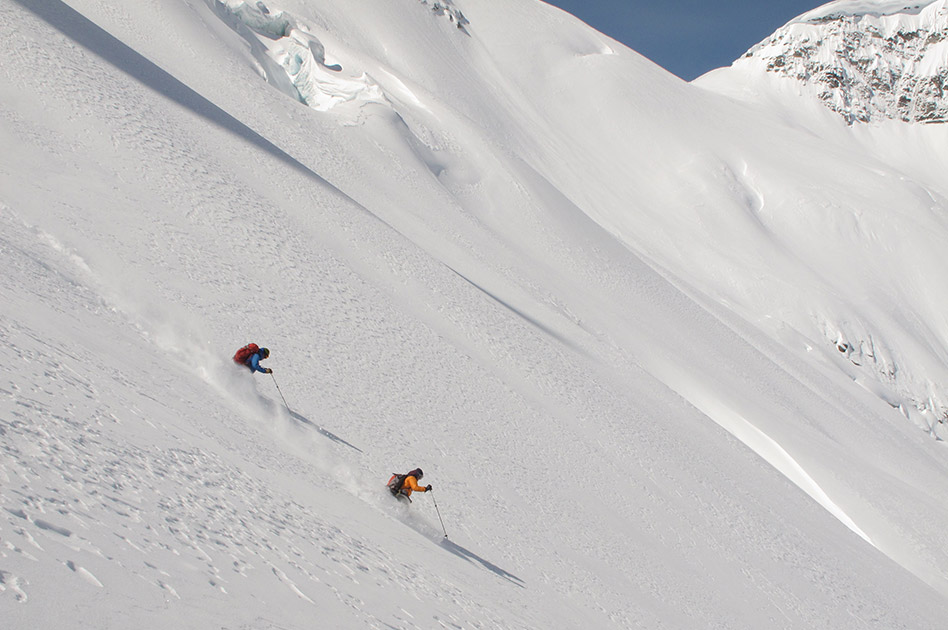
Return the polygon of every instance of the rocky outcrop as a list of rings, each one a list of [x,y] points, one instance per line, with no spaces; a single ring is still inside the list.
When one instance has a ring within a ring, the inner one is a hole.
[[[847,119],[850,124],[885,119],[894,119],[915,123],[948,123],[948,0],[897,4],[880,0],[876,2],[835,2],[797,18],[749,51],[739,63],[759,64],[767,71],[799,81],[828,107]]]

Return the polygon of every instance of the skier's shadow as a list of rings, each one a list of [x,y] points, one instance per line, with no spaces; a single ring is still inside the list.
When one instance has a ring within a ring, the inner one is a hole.
[[[307,418],[294,411],[289,410],[290,416],[302,423],[306,424],[316,429],[318,432],[331,440],[349,447],[363,454],[363,451],[354,445],[316,424]]]
[[[499,576],[507,580],[518,587],[525,588],[525,584],[521,579],[498,566],[477,555],[463,547],[446,538],[441,540],[441,546],[459,557],[470,562],[480,565]]]

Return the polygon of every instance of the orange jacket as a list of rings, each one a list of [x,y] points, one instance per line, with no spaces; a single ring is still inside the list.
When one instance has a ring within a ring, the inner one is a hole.
[[[409,476],[405,478],[401,490],[401,492],[409,497],[413,491],[426,492],[426,487],[418,485],[417,480],[415,476]]]

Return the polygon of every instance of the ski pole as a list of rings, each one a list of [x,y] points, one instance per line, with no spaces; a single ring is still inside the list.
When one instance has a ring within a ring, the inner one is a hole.
[[[432,499],[441,523],[444,534],[444,538],[448,538],[445,528],[444,523],[442,518],[436,501],[432,492]],[[428,491],[431,492],[433,491]]]
[[[289,407],[284,396],[283,395],[276,381],[275,377],[271,371],[270,374],[277,389],[281,396],[286,407],[288,411],[288,412],[292,413],[292,411]]]

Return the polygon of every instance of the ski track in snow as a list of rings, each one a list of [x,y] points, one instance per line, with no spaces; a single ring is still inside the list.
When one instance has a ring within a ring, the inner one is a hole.
[[[0,472],[4,480],[2,524],[5,547],[0,566],[3,588],[19,602],[26,603],[30,590],[20,571],[6,570],[11,559],[26,560],[27,569],[53,560],[85,583],[100,588],[111,579],[138,579],[176,599],[183,585],[193,592],[195,581],[203,581],[206,593],[239,591],[235,583],[263,570],[269,572],[294,595],[315,606],[334,596],[360,616],[367,614],[344,590],[324,588],[328,582],[370,580],[373,573],[385,580],[419,582],[417,569],[402,566],[390,556],[353,539],[306,507],[284,497],[273,496],[272,490],[205,450],[187,446],[145,446],[122,442],[114,433],[116,424],[146,421],[138,414],[116,409],[96,395],[92,381],[77,376],[57,359],[63,354],[45,346],[27,330],[4,328],[0,340],[22,367],[5,395],[3,460]],[[67,409],[43,401],[81,401]],[[160,441],[180,442],[167,436]],[[83,593],[81,584],[70,587]]]
[[[176,404],[159,393],[173,391],[171,381],[153,384],[154,392],[140,391],[141,367],[110,364],[117,359],[98,347],[108,334],[102,322],[138,333],[120,345],[145,343],[177,352],[163,341],[174,336],[171,330],[163,331],[129,302],[112,294],[123,309],[96,295],[98,281],[84,260],[55,238],[19,222],[7,207],[2,218],[5,236],[0,242],[10,271],[35,280],[33,297],[45,306],[26,318],[14,318],[0,325],[3,360],[19,368],[4,388],[0,430],[4,440],[0,476],[4,480],[0,520],[5,548],[0,559],[3,592],[19,603],[45,601],[50,585],[37,579],[37,568],[53,563],[44,573],[74,577],[76,594],[88,587],[112,589],[130,579],[150,587],[155,602],[202,590],[217,602],[262,588],[268,574],[291,596],[321,609],[330,598],[349,610],[353,618],[370,621],[375,614],[341,585],[366,580],[387,584],[410,584],[436,598],[453,593],[449,599],[464,608],[478,609],[450,585],[420,578],[420,569],[379,548],[353,538],[309,508],[281,495],[213,452],[223,446],[225,456],[234,456],[244,439],[258,443],[253,465],[318,479],[327,473],[304,460],[267,450],[254,434],[274,432],[260,421],[285,422],[276,405],[239,390],[248,384],[228,375],[229,366],[213,366],[226,374],[208,380],[222,400],[234,395],[257,416],[248,424],[238,416],[219,420],[231,426],[232,438],[194,426],[182,433],[173,418],[188,414],[185,401]],[[78,347],[67,337],[70,329],[102,330],[100,340]],[[432,541],[440,536],[426,520],[392,514]],[[31,327],[26,321],[60,322],[63,338],[53,338]],[[216,450],[194,445],[209,438],[219,445]],[[355,454],[359,450],[337,440],[337,446]],[[479,611],[471,617],[491,619],[491,612]],[[342,483],[351,474],[352,466],[344,465]],[[31,584],[38,584],[41,595],[31,594]],[[1,286],[7,295],[16,293],[11,286]],[[106,344],[111,352],[121,352],[112,342]],[[116,400],[113,391],[128,392]],[[406,621],[404,627],[422,627]]]

